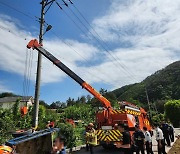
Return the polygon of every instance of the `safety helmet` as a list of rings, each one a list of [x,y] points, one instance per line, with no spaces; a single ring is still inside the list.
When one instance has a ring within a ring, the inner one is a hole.
[[[88,126],[93,127],[94,127],[94,124],[93,123],[89,123]]]
[[[8,146],[3,145],[1,146],[0,147],[0,154],[11,154],[13,150],[12,148]]]

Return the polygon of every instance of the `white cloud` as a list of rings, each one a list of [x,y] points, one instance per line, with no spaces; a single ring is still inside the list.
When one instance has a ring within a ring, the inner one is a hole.
[[[0,83],[0,93],[5,92],[12,92],[10,89],[1,82]]]
[[[141,81],[149,75],[171,63],[180,59],[180,53],[179,51],[180,47],[180,1],[176,0],[172,1],[168,0],[125,0],[112,0],[112,4],[105,15],[94,19],[92,25],[102,38],[114,48],[110,51],[119,61],[115,61],[109,54],[102,56],[102,51],[96,47],[90,44],[77,41],[78,40],[66,40],[64,41],[71,45],[76,51],[74,51],[63,43],[62,40],[58,39],[45,40],[44,45],[49,51],[60,59],[85,80],[91,83],[103,83],[107,84],[110,83],[114,88],[136,82]],[[23,75],[24,71],[26,44],[33,36],[28,32],[21,30],[9,19],[0,19],[0,25],[12,29],[15,33],[15,35],[2,30],[0,30],[0,44],[1,48],[0,53],[1,54],[0,61],[0,69],[17,73]],[[61,81],[65,78],[65,74],[43,57],[42,78],[42,83],[48,83]],[[34,53],[34,57],[32,73],[32,80],[35,80],[37,53]],[[97,64],[91,64],[98,59],[101,61]],[[25,36],[28,40],[22,40]],[[81,56],[80,56],[75,52],[78,51]],[[84,61],[84,57],[88,62]]]
[[[29,33],[18,28],[12,21],[10,22],[10,18],[6,18],[4,15],[4,19],[0,19],[0,26],[4,28],[0,30],[0,44],[1,48],[0,53],[1,57],[0,58],[0,69],[11,72],[17,73],[23,75],[24,75],[25,65],[26,54],[27,52],[29,57],[30,55],[30,51],[27,51],[26,46],[29,40],[30,40],[35,37],[33,36]],[[57,39],[54,39],[50,40],[45,40],[44,43],[45,48],[62,61],[73,70],[77,71],[78,72],[77,62],[79,62],[83,63],[85,58],[86,61],[91,60],[91,59],[98,51],[98,49],[89,44],[85,43],[83,43],[73,40],[65,40],[65,42],[69,44],[71,48],[63,43],[62,40]],[[47,83],[61,81],[65,76],[66,75],[53,65],[50,61],[43,57],[42,64],[42,83]],[[32,67],[31,76],[31,80],[35,80],[36,67],[37,63],[37,52],[38,51],[34,50],[32,51],[33,55]],[[11,32],[6,31],[11,29]],[[78,56],[79,53],[82,57]],[[73,48],[74,50],[70,49]],[[23,39],[26,38],[26,40]]]
[[[109,74],[109,76],[114,76],[117,82],[116,82],[118,86],[122,86],[126,83],[131,83],[143,80],[146,76],[151,74],[158,70],[175,61],[180,59],[180,19],[180,1],[178,0],[170,1],[172,0],[146,0],[148,1],[140,0],[129,0],[125,1],[119,0],[113,0],[111,5],[109,9],[104,16],[96,18],[92,23],[94,28],[102,37],[104,41],[108,43],[115,44],[116,48],[112,51],[114,56],[120,61],[115,63],[123,71],[120,73],[115,69],[119,75],[115,76],[116,75]],[[114,66],[109,67],[105,67],[107,72],[112,71]],[[106,66],[109,63],[111,56],[109,55],[107,61],[102,65]],[[128,76],[129,73],[131,74],[128,80],[124,75]],[[124,67],[122,69],[119,63]]]

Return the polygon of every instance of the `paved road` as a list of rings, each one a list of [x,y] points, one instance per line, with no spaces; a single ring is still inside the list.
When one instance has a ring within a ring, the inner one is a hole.
[[[96,154],[121,154],[121,151],[118,149],[114,149],[108,150],[104,149],[100,146],[96,146],[98,147],[95,147],[94,152]],[[153,137],[153,148],[154,154],[157,154],[157,143],[154,136]],[[90,152],[86,152],[84,148],[78,151],[74,152],[74,154],[90,154]],[[175,135],[176,135],[180,133],[180,128],[176,129],[175,130]],[[171,147],[166,147],[166,152],[168,152]],[[172,145],[174,144],[173,142]]]

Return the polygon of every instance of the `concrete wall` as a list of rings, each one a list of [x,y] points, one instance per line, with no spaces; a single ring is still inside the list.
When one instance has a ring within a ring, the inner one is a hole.
[[[10,109],[14,106],[15,102],[6,102],[4,103],[0,103],[0,108],[6,109]],[[27,106],[28,108],[33,105],[31,100],[27,102],[21,102],[19,103],[19,107]]]

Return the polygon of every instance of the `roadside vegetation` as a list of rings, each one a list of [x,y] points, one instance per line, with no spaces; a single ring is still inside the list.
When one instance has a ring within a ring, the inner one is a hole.
[[[118,108],[118,101],[128,101],[146,109],[151,117],[151,123],[159,123],[164,120],[171,122],[175,127],[180,127],[180,61],[178,61],[148,77],[144,81],[132,85],[128,85],[110,92],[101,88],[100,93],[108,99],[111,103],[114,108]],[[56,127],[60,127],[60,133],[66,137],[67,146],[71,148],[78,145],[84,144],[84,136],[85,126],[90,122],[94,122],[95,118],[95,114],[102,105],[98,100],[89,95],[80,97],[76,100],[72,98],[70,98],[65,102],[56,101],[49,105],[45,101],[40,101],[39,114],[39,125],[38,129],[45,129],[46,127],[47,121],[55,121]],[[1,144],[12,138],[12,132],[20,129],[31,128],[32,122],[33,108],[30,108],[28,114],[25,116],[21,116],[19,109],[18,104],[20,100],[17,101],[13,108],[9,110],[0,108],[0,144]],[[146,96],[145,90],[146,89],[149,97],[150,103],[154,108],[150,112]],[[0,97],[13,96],[18,96],[11,93],[1,93]],[[76,121],[74,126],[68,122],[68,119]]]

